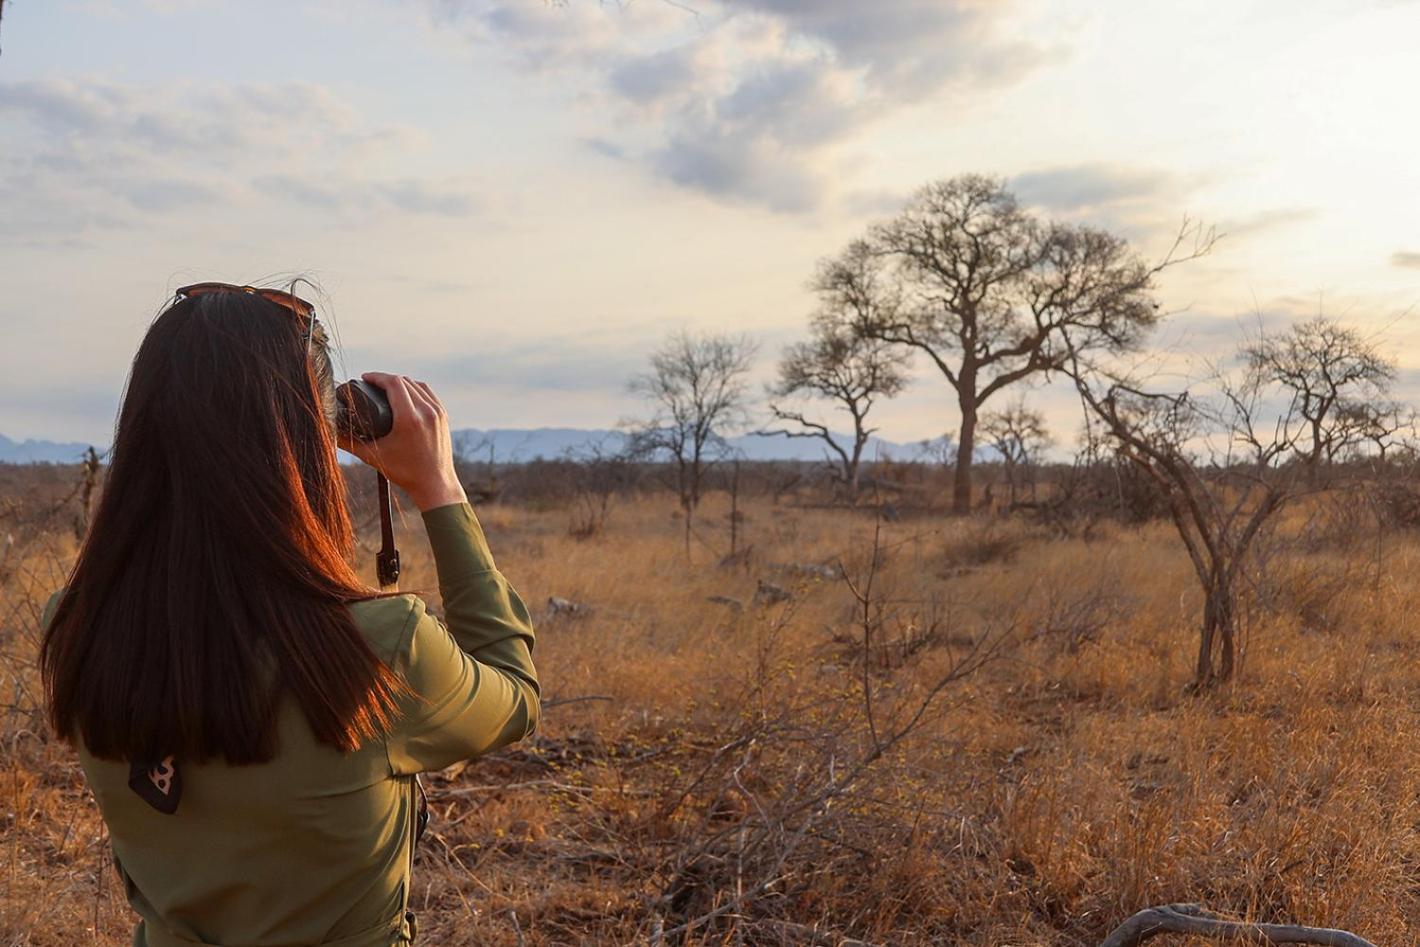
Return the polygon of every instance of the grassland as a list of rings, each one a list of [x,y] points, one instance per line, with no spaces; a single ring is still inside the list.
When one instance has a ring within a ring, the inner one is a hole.
[[[929,510],[885,521],[869,510],[741,497],[740,554],[727,561],[728,500],[708,497],[689,560],[672,496],[653,492],[613,500],[606,528],[586,539],[569,534],[570,510],[558,502],[492,504],[479,509],[500,566],[540,617],[535,655],[547,700],[542,729],[531,741],[428,779],[435,819],[420,856],[412,905],[428,944],[842,944],[1095,945],[1121,919],[1149,904],[1194,900],[1239,916],[1344,927],[1384,944],[1420,944],[1420,753],[1415,752],[1420,542],[1404,531],[1380,530],[1338,502],[1292,512],[1253,571],[1240,674],[1228,687],[1188,694],[1200,604],[1196,581],[1168,523],[1053,531],[1022,517],[949,518]],[[66,515],[33,516],[65,492],[62,471],[43,482],[0,480],[10,533],[0,578],[0,944],[127,944],[132,922],[108,861],[105,834],[72,751],[45,732],[34,665],[39,609],[72,560],[77,545]],[[406,518],[404,588],[438,599],[432,563],[413,514]],[[549,596],[580,607],[552,610]]]

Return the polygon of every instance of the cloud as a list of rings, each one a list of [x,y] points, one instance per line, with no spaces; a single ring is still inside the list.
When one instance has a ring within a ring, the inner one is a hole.
[[[999,27],[999,17],[1010,3],[987,4],[946,0],[890,0],[870,4],[855,0],[725,0],[725,5],[781,18],[795,35],[813,38],[824,44],[844,67],[863,70],[867,83],[892,95],[911,99],[929,95],[955,80],[976,84],[1009,83],[1021,78],[1052,54],[1026,41],[1007,38]]]
[[[623,160],[628,157],[624,148],[615,142],[599,136],[590,136],[582,140],[582,144],[595,153],[614,160]]]
[[[707,48],[702,44],[676,47],[626,59],[610,67],[607,78],[612,92],[629,102],[652,109],[674,100],[702,76],[708,66],[703,58]]]
[[[1008,181],[1008,187],[1023,203],[1061,219],[1082,221],[1114,231],[1130,239],[1146,240],[1177,232],[1190,194],[1202,181],[1157,168],[1105,162],[1040,169],[1016,175]]]
[[[262,190],[287,201],[325,211],[349,214],[361,214],[382,208],[395,210],[410,214],[461,217],[476,213],[482,207],[476,196],[461,184],[405,179],[373,182],[363,181],[326,182],[306,176],[287,174],[274,174],[258,178],[253,183]]]
[[[987,3],[970,0],[701,0],[691,3],[598,4],[587,0],[565,4],[532,4],[522,0],[422,0],[440,26],[457,29],[478,45],[497,47],[531,70],[551,75],[603,116],[612,114],[614,131],[586,137],[600,153],[625,158],[665,180],[725,201],[751,202],[782,211],[807,211],[836,196],[833,156],[878,120],[932,97],[1012,84],[1057,54],[1009,33],[1015,0]]]
[[[1391,255],[1390,261],[1393,266],[1410,269],[1420,269],[1420,252],[1406,251],[1397,251]]]
[[[675,184],[722,198],[761,204],[775,211],[796,212],[811,210],[819,205],[829,186],[829,180],[823,171],[805,165],[790,151],[770,142],[744,140],[709,127],[698,134],[685,134],[653,153],[652,168]]]
[[[257,178],[253,183],[259,188],[285,200],[322,210],[335,211],[345,206],[350,197],[348,189],[335,186],[308,177],[288,174],[273,174]]]
[[[214,203],[220,199],[224,192],[218,185],[172,179],[166,180],[149,180],[133,182],[122,189],[124,195],[138,210],[161,212],[190,209]]]
[[[1318,209],[1310,207],[1283,207],[1263,211],[1235,220],[1224,221],[1219,227],[1219,231],[1231,239],[1258,234],[1313,220],[1319,215]]]
[[[1177,233],[1194,192],[1211,183],[1210,175],[1184,175],[1156,167],[1110,162],[1095,162],[1027,171],[1010,178],[1008,186],[1024,204],[1061,218],[1084,221],[1119,232],[1130,239],[1164,238]],[[1267,209],[1218,223],[1217,230],[1231,241],[1277,230],[1315,219],[1320,212],[1316,207],[1290,206]]]
[[[1172,174],[1163,170],[1099,163],[1055,168],[1021,174],[1012,179],[1011,184],[1014,191],[1024,202],[1067,214],[1089,213],[1150,200],[1175,188],[1175,181]]]
[[[885,188],[855,190],[844,195],[842,205],[846,211],[856,217],[870,216],[874,217],[894,214],[901,211],[910,202],[912,195],[909,190]]]
[[[491,347],[482,351],[426,360],[428,378],[453,387],[483,387],[560,392],[603,392],[619,389],[632,374],[644,368],[644,356],[640,352],[585,333],[576,339],[548,340]]]
[[[745,78],[722,98],[690,102],[681,110],[665,143],[649,151],[649,166],[674,183],[716,196],[762,204],[778,211],[804,211],[818,206],[831,180],[825,169],[809,157],[815,152],[846,138],[861,122],[862,104],[853,100],[840,75],[822,71],[810,62],[791,63],[779,62]]]
[[[47,79],[0,83],[0,117],[21,131],[28,126],[71,148],[100,145],[128,159],[144,148],[185,156],[236,157],[239,151],[266,149],[286,156],[308,149],[313,137],[322,142],[357,147],[373,139],[367,130],[361,128],[358,113],[320,86],[309,83],[250,84],[181,93],[160,88],[136,86],[98,80]]]
[[[423,180],[408,179],[379,182],[373,185],[373,191],[394,208],[413,214],[428,214],[454,217],[471,215],[480,209],[480,204],[473,194],[457,185],[438,184]]]
[[[1279,298],[1248,312],[1189,311],[1171,315],[1157,330],[1151,348],[1162,354],[1223,362],[1235,356],[1241,343],[1260,334],[1273,334],[1284,330],[1301,318],[1298,310],[1286,298]]]
[[[421,135],[405,127],[369,124],[354,108],[321,86],[309,83],[260,83],[208,87],[189,85],[146,86],[89,79],[48,79],[0,83],[0,138],[7,144],[7,170],[0,178],[0,206],[5,207],[0,241],[11,246],[80,241],[93,231],[138,226],[146,220],[198,208],[256,202],[272,194],[313,207],[414,214],[467,215],[479,206],[467,183],[370,177],[363,168],[374,159],[407,155],[422,147]]]

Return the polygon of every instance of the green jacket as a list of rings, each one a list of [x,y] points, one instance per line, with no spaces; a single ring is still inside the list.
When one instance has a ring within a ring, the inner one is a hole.
[[[147,805],[128,785],[128,763],[95,759],[80,746],[79,758],[109,831],[115,858],[130,903],[141,917],[132,940],[136,947],[337,945],[341,947],[384,947],[413,941],[413,918],[406,919],[417,803],[416,773],[437,770],[515,742],[531,733],[539,723],[540,689],[531,655],[535,635],[526,606],[495,565],[472,507],[464,501],[422,513],[434,557],[447,627],[413,594],[353,603],[350,611],[376,651],[415,692],[394,732],[347,755],[315,741],[298,707],[288,697],[279,712],[279,755],[267,764],[233,767],[221,762],[181,765],[182,789],[178,811],[168,816]],[[58,601],[58,591],[45,606],[46,626]]]

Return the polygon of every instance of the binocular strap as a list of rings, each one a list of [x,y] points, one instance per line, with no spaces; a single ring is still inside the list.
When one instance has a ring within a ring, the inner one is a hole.
[[[400,557],[394,541],[392,517],[393,512],[389,481],[383,473],[377,473],[378,502],[381,528],[382,544],[376,558],[377,578],[382,589],[388,590],[396,588],[400,573]]]

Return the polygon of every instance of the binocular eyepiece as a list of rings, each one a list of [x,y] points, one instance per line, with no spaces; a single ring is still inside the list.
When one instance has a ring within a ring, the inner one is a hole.
[[[375,385],[360,379],[352,379],[336,387],[336,427],[340,433],[360,441],[373,441],[389,433],[393,425],[393,413],[384,391]]]

